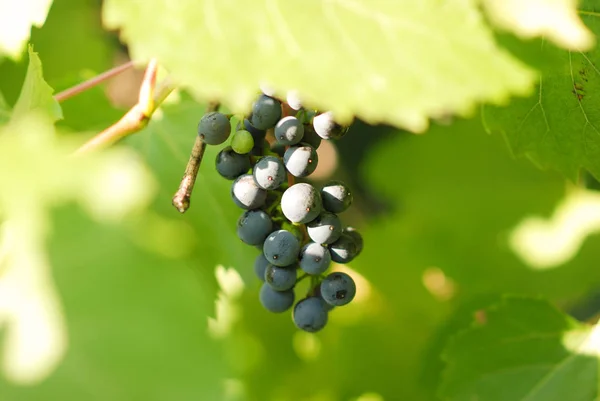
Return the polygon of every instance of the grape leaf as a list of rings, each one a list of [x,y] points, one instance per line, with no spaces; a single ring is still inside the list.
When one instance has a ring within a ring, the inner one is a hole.
[[[1,92],[0,93],[0,125],[4,124],[5,123],[9,120],[10,114],[10,108]]]
[[[440,391],[444,400],[463,401],[479,400],[484,401],[564,401],[594,401],[599,396],[598,385],[600,344],[598,340],[600,333],[600,326],[591,327],[577,322],[541,299],[506,297],[501,303],[485,311],[481,322],[464,332],[457,335],[449,344],[444,355],[447,365]]]
[[[543,51],[558,61],[542,66],[537,92],[528,98],[515,99],[506,107],[485,106],[483,116],[488,131],[501,133],[505,136],[511,150],[517,156],[526,156],[539,166],[558,170],[573,180],[577,179],[580,168],[588,169],[596,178],[600,177],[600,115],[597,111],[598,107],[598,98],[596,94],[600,89],[600,72],[597,66],[600,62],[600,48],[585,53],[560,51],[546,43]],[[595,34],[600,33],[600,8],[591,1],[585,1],[583,5],[582,17]]]
[[[482,0],[485,9],[490,18],[497,26],[514,32],[524,38],[542,36],[558,45],[571,50],[590,50],[595,43],[595,37],[583,23],[577,14],[577,0],[524,0]]]
[[[3,338],[2,371],[8,380],[23,385],[39,383],[54,370],[66,351],[67,345],[65,324],[61,312],[61,303],[52,279],[45,243],[49,229],[49,208],[68,201],[76,201],[92,216],[103,221],[118,221],[136,208],[142,209],[148,203],[153,191],[152,178],[131,152],[115,150],[83,158],[71,157],[74,145],[56,135],[53,124],[60,115],[60,108],[52,96],[52,88],[43,80],[41,62],[30,48],[28,70],[21,93],[8,122],[0,128],[0,213],[2,217],[0,228],[0,323],[7,333]],[[115,188],[123,188],[116,194]]]
[[[30,0],[24,5],[17,7],[9,2],[3,1],[0,5],[0,55],[5,54],[17,60],[21,54],[23,48],[30,36],[31,26],[41,26],[44,22],[53,0]]]
[[[157,57],[183,85],[205,100],[219,99],[235,112],[247,112],[261,82],[273,88],[281,95],[289,90],[297,90],[303,102],[316,108],[332,110],[340,120],[348,120],[353,114],[369,122],[385,122],[417,131],[425,130],[429,116],[440,116],[451,112],[470,113],[478,102],[505,103],[509,95],[530,93],[535,76],[531,70],[497,45],[476,4],[458,0],[441,3],[435,0],[411,1],[364,0],[310,1],[297,2],[269,0],[260,3],[237,0],[219,1],[180,1],[175,4],[165,0],[153,0],[146,2],[107,0],[103,12],[105,24],[110,28],[119,29],[136,60]]]
[[[19,119],[30,113],[41,112],[52,117],[53,122],[62,119],[62,111],[58,103],[52,96],[53,90],[43,79],[43,73],[41,61],[36,53],[29,46],[29,61],[26,76],[18,99],[12,111],[12,119]]]

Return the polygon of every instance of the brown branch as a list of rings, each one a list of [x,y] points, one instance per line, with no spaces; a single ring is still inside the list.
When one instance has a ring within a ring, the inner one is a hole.
[[[113,68],[98,75],[75,86],[60,92],[54,96],[55,100],[59,102],[62,102],[83,92],[115,76],[120,74],[125,71],[134,66],[133,60],[126,63]]]
[[[197,135],[193,146],[189,160],[186,166],[184,174],[177,192],[173,195],[172,202],[173,206],[181,213],[185,213],[190,206],[191,196],[206,147],[206,144],[199,135]],[[217,111],[219,107],[219,103],[211,103],[207,106],[206,113]]]
[[[162,85],[156,92],[155,88],[156,84],[157,65],[156,60],[152,59],[147,68],[140,89],[138,103],[131,108],[120,120],[89,140],[78,149],[74,154],[83,154],[95,150],[105,148],[115,143],[123,138],[144,128],[147,124],[154,112],[173,90],[174,86],[167,82]]]

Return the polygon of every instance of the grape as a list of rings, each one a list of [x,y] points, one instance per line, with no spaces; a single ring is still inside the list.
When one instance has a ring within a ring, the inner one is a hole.
[[[231,145],[232,149],[237,153],[242,154],[246,154],[250,152],[254,146],[254,140],[250,132],[243,130],[239,130],[234,133],[232,138]]]
[[[265,280],[265,271],[269,264],[268,260],[265,258],[263,253],[262,252],[262,246],[261,248],[261,252],[256,258],[254,264],[254,270],[255,274],[260,280],[264,282]]]
[[[251,166],[251,162],[248,155],[241,155],[237,153],[230,147],[226,147],[220,151],[217,155],[215,163],[217,172],[223,177],[227,179],[232,180],[247,172]]]
[[[259,187],[268,190],[273,190],[279,187],[287,178],[285,167],[279,158],[272,156],[265,156],[256,163],[253,169],[253,176],[256,183]]]
[[[284,220],[281,224],[281,229],[288,231],[294,235],[300,242],[302,242],[304,238],[304,233],[303,229],[299,226],[292,223],[284,219]]]
[[[321,244],[330,244],[338,240],[342,231],[342,225],[340,220],[337,215],[326,211],[324,211],[314,220],[307,224],[307,231],[310,238],[315,242]]]
[[[329,140],[330,139],[339,139],[343,137],[347,132],[347,127],[344,127],[335,122],[333,118],[333,114],[330,112],[326,112],[313,117],[313,126],[315,131],[321,138]]]
[[[312,146],[313,148],[318,149],[321,143],[322,139],[316,132],[313,127],[312,124],[303,124],[304,129],[304,133],[303,137],[302,142],[306,143]]]
[[[281,116],[281,103],[277,100],[271,97],[262,94],[253,105],[252,111],[251,124],[256,128],[262,130],[266,130],[275,126]]]
[[[289,105],[291,109],[296,110],[296,111],[301,109],[302,105],[297,91],[291,91],[287,93],[286,100],[287,104]]]
[[[323,301],[325,308],[326,311],[328,312],[334,309],[336,307],[326,302],[322,296],[321,292],[320,285],[314,289],[314,296],[315,296],[319,298]]]
[[[198,134],[207,145],[217,145],[226,141],[230,134],[231,128],[230,120],[224,114],[217,112],[210,112],[202,117],[198,126]]]
[[[292,146],[287,149],[284,154],[283,159],[286,168],[294,177],[306,177],[314,172],[318,163],[318,156],[316,150],[311,146],[307,144],[299,144],[301,145]]]
[[[275,153],[276,154],[280,157],[283,157],[286,149],[286,146],[277,142],[274,142],[270,147],[271,152]]]
[[[278,121],[275,127],[274,134],[276,141],[281,144],[286,146],[291,145],[295,145],[301,141],[304,133],[304,128],[302,123],[296,117],[292,116],[287,116]]]
[[[249,210],[256,209],[264,205],[267,196],[267,192],[256,184],[252,175],[248,174],[245,174],[238,177],[233,183],[231,193],[234,203],[240,208]]]
[[[265,241],[263,247],[264,256],[270,263],[276,266],[288,266],[296,262],[300,249],[300,241],[291,232],[284,230],[279,230],[270,234]]]
[[[322,282],[320,286],[320,293],[324,300],[329,304],[336,306],[342,306],[347,304],[354,299],[356,292],[356,285],[353,279],[348,274],[341,272],[335,272],[328,275]]]
[[[329,249],[321,244],[313,242],[309,242],[301,249],[299,265],[302,270],[307,273],[313,275],[319,275],[325,272],[329,267],[331,260]]]
[[[340,181],[329,181],[321,190],[321,195],[323,207],[326,210],[333,213],[340,213],[346,210],[351,204],[353,200],[352,194],[346,185]]]
[[[266,130],[261,130],[255,127],[251,124],[250,120],[246,119],[244,119],[244,129],[250,133],[255,141],[256,142],[262,141],[265,138],[266,134]]]
[[[276,291],[271,288],[267,283],[263,283],[263,284],[260,290],[259,298],[262,305],[269,311],[275,313],[281,313],[289,309],[294,303],[295,295],[293,290],[281,291]]]
[[[252,245],[258,245],[263,243],[266,238],[273,230],[271,219],[268,214],[260,210],[251,210],[243,213],[238,220],[237,225],[237,234],[240,239],[247,244]]]
[[[288,266],[285,267],[275,266],[270,263],[266,269],[264,278],[266,283],[270,285],[274,290],[279,291],[285,291],[291,289],[295,286],[297,276],[296,269],[296,265]]]
[[[340,238],[335,242],[329,245],[330,255],[331,253],[331,258],[334,262],[343,264],[348,263],[353,260],[357,253],[357,245],[351,236],[347,234],[341,234]]]
[[[301,329],[308,332],[317,332],[325,327],[328,320],[328,313],[326,309],[325,303],[320,297],[308,297],[298,302],[294,308],[293,313],[293,319],[296,326]]]
[[[284,192],[281,201],[281,205],[282,211],[287,219],[294,223],[308,223],[318,216],[322,209],[322,204],[320,195],[312,185],[305,183],[299,183],[291,186]]]
[[[355,228],[351,227],[347,227],[342,230],[342,231],[345,235],[346,234],[351,237],[354,241],[356,245],[356,255],[354,256],[358,256],[361,252],[363,248],[363,240],[362,236]]]

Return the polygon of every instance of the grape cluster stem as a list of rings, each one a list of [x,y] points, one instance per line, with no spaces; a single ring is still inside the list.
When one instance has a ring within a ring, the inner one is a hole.
[[[185,213],[190,206],[191,196],[206,147],[206,144],[200,136],[196,136],[189,160],[186,166],[185,171],[178,190],[174,195],[172,199],[173,206],[181,213]],[[207,105],[206,113],[218,111],[220,103],[214,102]]]

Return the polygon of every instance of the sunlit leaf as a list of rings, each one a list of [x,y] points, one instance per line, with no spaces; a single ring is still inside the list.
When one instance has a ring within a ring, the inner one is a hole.
[[[538,299],[510,298],[483,312],[472,328],[456,336],[447,347],[444,357],[447,365],[441,390],[442,399],[456,401],[512,401],[516,400],[539,401],[592,401],[598,398],[598,385],[600,342],[600,330],[598,326],[592,327],[578,323],[546,302]]]
[[[260,3],[235,0],[219,1],[179,1],[176,8],[167,0],[135,1],[108,0],[104,6],[104,21],[110,28],[119,29],[136,59],[158,58],[183,85],[205,100],[218,98],[235,111],[247,111],[261,83],[271,86],[281,94],[289,90],[297,90],[302,101],[314,107],[332,110],[341,120],[348,120],[353,114],[369,122],[386,122],[420,132],[427,127],[428,117],[445,115],[452,112],[470,113],[478,102],[504,103],[511,94],[528,94],[534,82],[533,72],[497,45],[476,4],[468,1],[454,0],[443,3],[433,0],[412,1],[312,0],[301,2],[270,0]]]

